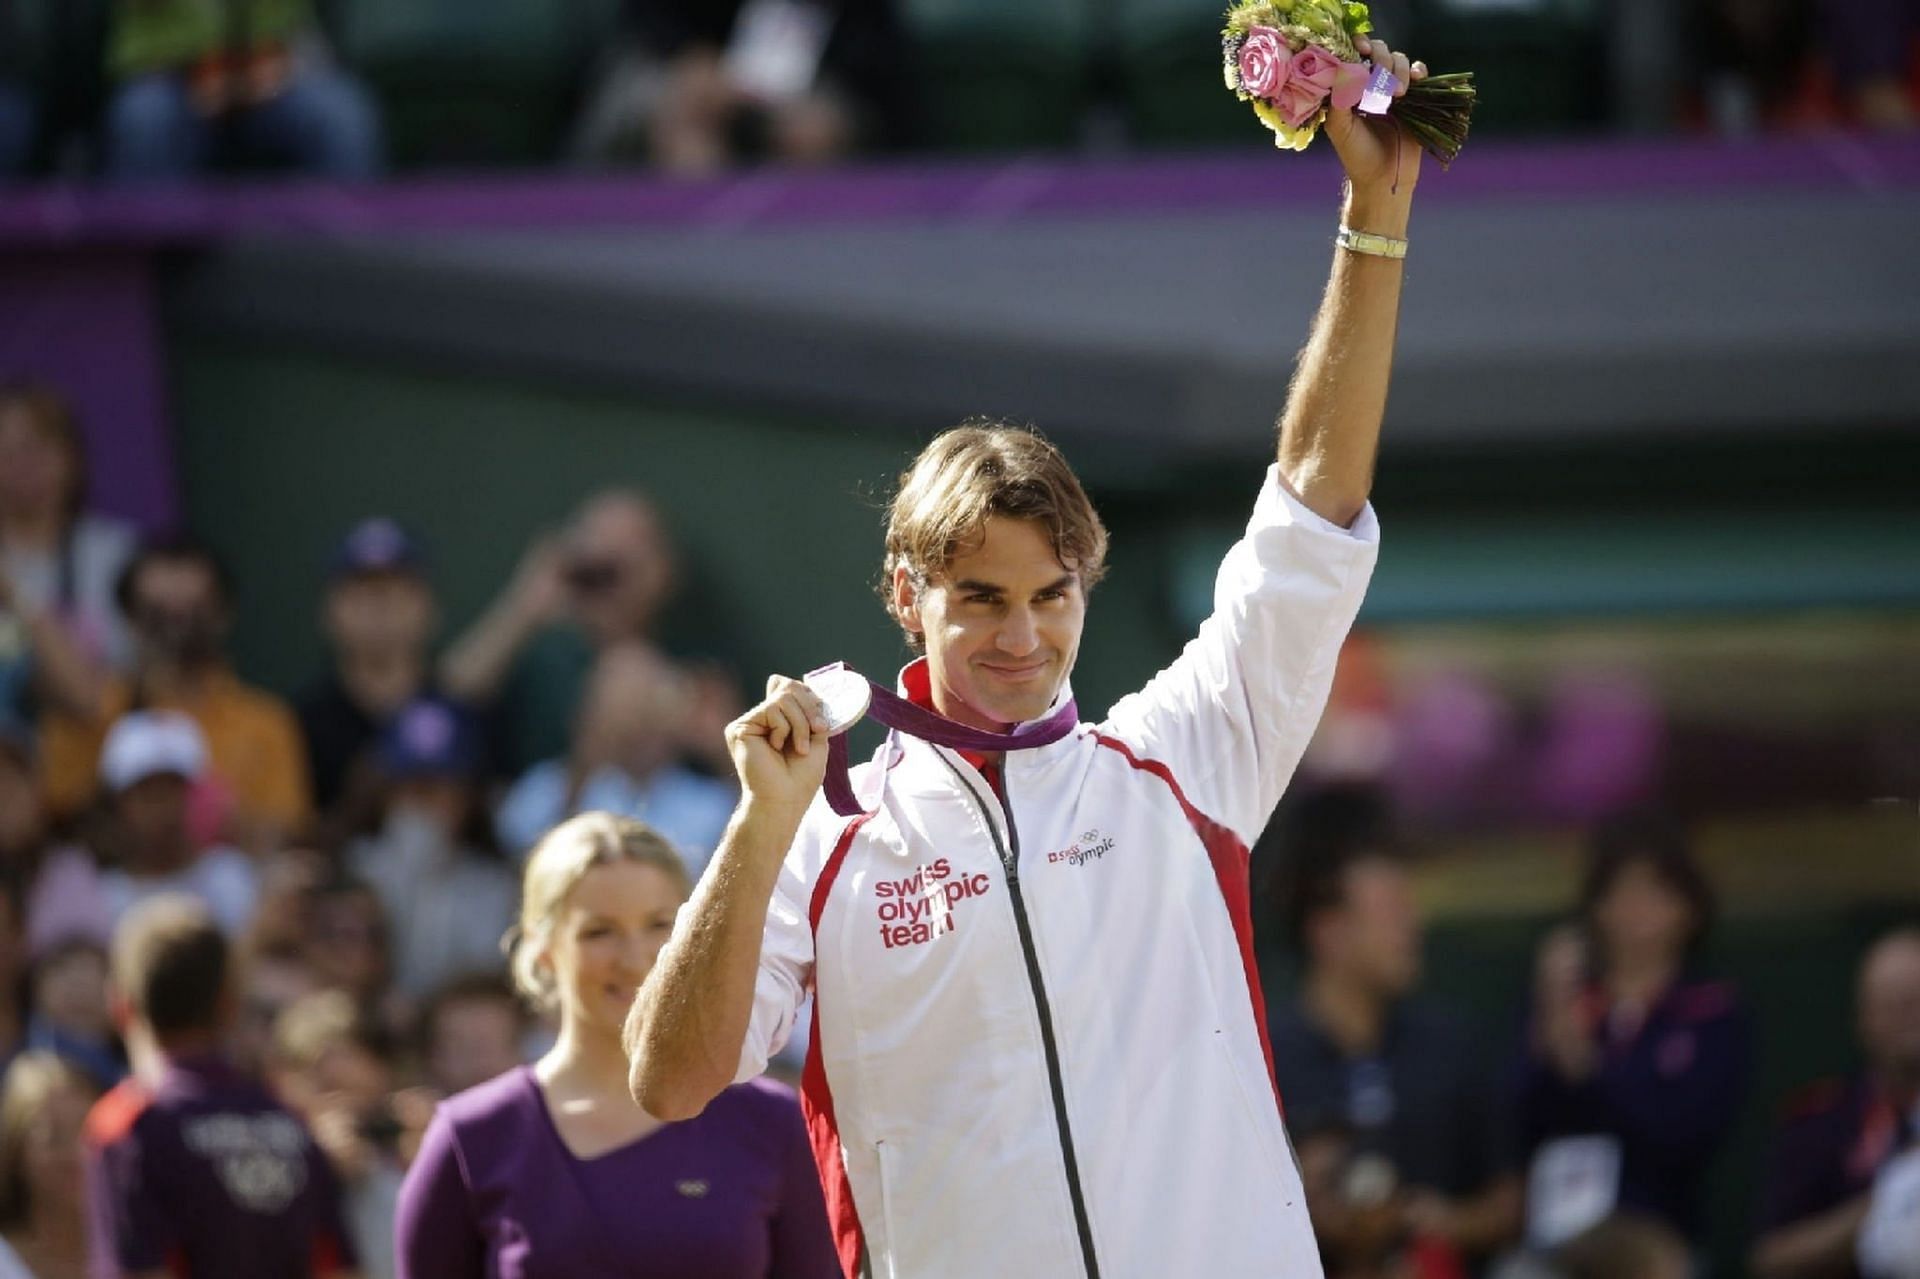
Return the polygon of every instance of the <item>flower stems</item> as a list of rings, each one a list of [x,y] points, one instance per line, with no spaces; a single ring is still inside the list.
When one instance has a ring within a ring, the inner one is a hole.
[[[1420,146],[1447,167],[1457,156],[1468,136],[1471,115],[1477,96],[1471,71],[1429,76],[1413,83],[1404,95],[1394,101],[1391,112]]]

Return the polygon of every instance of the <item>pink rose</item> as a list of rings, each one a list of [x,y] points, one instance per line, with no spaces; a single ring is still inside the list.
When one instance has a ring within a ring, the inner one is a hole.
[[[1272,28],[1257,25],[1250,28],[1239,49],[1238,65],[1242,89],[1253,98],[1273,100],[1288,81],[1290,71],[1289,50],[1279,32]]]
[[[1343,67],[1338,59],[1319,47],[1308,46],[1294,56],[1279,99],[1280,112],[1290,126],[1297,128],[1306,126],[1321,109],[1340,77]]]

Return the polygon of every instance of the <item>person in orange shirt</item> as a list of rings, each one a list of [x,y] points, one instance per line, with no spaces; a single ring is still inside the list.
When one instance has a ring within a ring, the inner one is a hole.
[[[225,649],[231,621],[229,581],[223,567],[209,550],[186,539],[154,541],[136,554],[121,578],[118,597],[135,639],[135,664],[132,676],[111,682],[96,720],[55,713],[42,724],[43,783],[49,808],[60,818],[74,816],[96,796],[99,755],[107,727],[128,710],[178,710],[194,718],[206,740],[211,766],[199,817],[207,837],[221,836],[255,853],[276,847],[310,818],[310,801],[304,748],[293,713],[278,697],[243,683],[231,669]]]

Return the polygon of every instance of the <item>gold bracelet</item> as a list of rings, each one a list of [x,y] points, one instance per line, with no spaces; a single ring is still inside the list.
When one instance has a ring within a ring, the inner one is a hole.
[[[1340,248],[1359,254],[1397,260],[1405,259],[1409,241],[1366,232],[1356,231],[1343,224],[1339,229],[1336,242]]]

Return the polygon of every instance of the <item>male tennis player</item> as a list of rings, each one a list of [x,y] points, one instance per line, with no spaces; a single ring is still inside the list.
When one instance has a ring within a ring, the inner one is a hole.
[[[1340,247],[1249,526],[1218,572],[1214,612],[1175,663],[1097,724],[1077,722],[1067,685],[1107,538],[1079,483],[1051,445],[1018,428],[968,426],[937,437],[906,472],[890,512],[884,590],[891,611],[925,655],[901,674],[901,692],[935,725],[897,734],[854,778],[857,805],[830,803],[828,709],[806,684],[776,676],[765,701],[728,729],[744,797],[721,846],[635,1003],[626,1031],[636,1099],[662,1120],[692,1116],[727,1085],[758,1073],[785,1040],[805,992],[815,992],[815,1022],[802,1093],[846,1273],[907,1279],[1235,1279],[1322,1274],[1270,1072],[1248,914],[1248,848],[1276,804],[1324,708],[1337,652],[1361,601],[1375,557],[1376,523],[1366,503],[1387,392],[1409,211],[1421,153],[1388,121],[1335,110],[1326,128],[1349,177]],[[1361,51],[1408,83],[1425,72],[1376,40]]]

